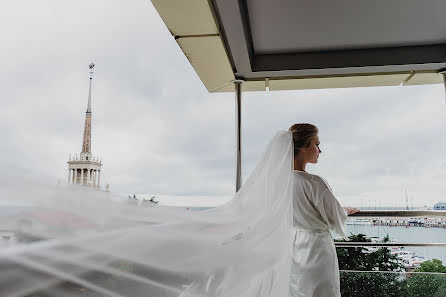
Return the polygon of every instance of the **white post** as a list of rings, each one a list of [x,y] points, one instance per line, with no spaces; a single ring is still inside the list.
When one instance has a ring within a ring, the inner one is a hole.
[[[233,82],[235,87],[235,93],[236,105],[235,103],[236,111],[235,109],[236,115],[235,119],[236,121],[236,158],[236,192],[241,188],[242,184],[241,160],[241,104],[242,90],[242,86],[243,80],[235,80],[231,82]]]
[[[441,73],[443,77],[443,78],[445,93],[445,103],[446,101],[446,70],[445,70],[439,73]]]
[[[90,169],[87,169],[87,185],[91,184],[90,183]]]
[[[75,170],[74,173],[74,182],[76,185],[77,181],[77,169],[73,169]]]
[[[99,169],[98,174],[98,179],[97,186],[100,187],[100,176],[101,172]]]
[[[84,177],[84,169],[81,169],[81,177],[80,184],[83,185]]]
[[[96,172],[97,174],[96,170],[93,170],[93,186],[96,186]]]
[[[68,180],[68,184],[71,184],[72,180],[72,178],[71,174],[72,170],[69,168]]]

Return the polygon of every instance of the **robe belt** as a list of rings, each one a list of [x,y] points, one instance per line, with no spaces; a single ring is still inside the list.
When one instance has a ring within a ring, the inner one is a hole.
[[[308,229],[302,228],[298,226],[293,226],[293,229],[297,231],[301,231],[305,232],[316,233],[328,232],[330,230],[326,229]]]

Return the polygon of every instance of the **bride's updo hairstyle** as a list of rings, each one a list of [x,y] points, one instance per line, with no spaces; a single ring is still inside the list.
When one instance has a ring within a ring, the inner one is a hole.
[[[294,155],[298,155],[297,154],[301,148],[304,148],[309,146],[312,139],[316,137],[317,136],[319,131],[317,127],[314,125],[307,123],[299,123],[292,125],[289,129],[290,132],[292,132],[293,141],[294,145]]]

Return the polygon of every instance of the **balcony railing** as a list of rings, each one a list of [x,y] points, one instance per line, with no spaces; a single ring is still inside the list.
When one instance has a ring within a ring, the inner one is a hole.
[[[426,217],[424,218],[433,217],[438,218],[442,217],[446,217],[446,210],[362,210],[359,212],[351,215],[348,217],[377,217],[375,218],[384,217],[404,217],[413,218]]]
[[[427,247],[425,246],[434,247],[446,247],[446,243],[393,243],[387,242],[383,243],[369,242],[335,242],[335,246],[338,247]]]

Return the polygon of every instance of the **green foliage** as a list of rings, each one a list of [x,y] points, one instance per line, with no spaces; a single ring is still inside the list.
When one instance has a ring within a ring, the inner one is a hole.
[[[354,272],[343,272],[340,274],[341,282],[341,295],[344,297],[400,297],[405,297],[405,280],[398,274],[367,272],[362,273]],[[381,248],[375,251],[371,252],[362,247],[351,247],[347,248],[338,248],[337,252],[340,270],[378,271],[400,271],[404,269],[395,256],[391,254],[389,249],[385,248]],[[348,241],[355,242],[372,242],[363,234],[351,234]],[[384,241],[389,241],[389,237],[385,236]]]
[[[428,272],[445,273],[444,275],[432,274],[413,274],[408,277],[407,286],[407,292],[410,297],[442,297],[446,296],[446,266],[443,266],[441,261],[437,259],[434,259],[421,263],[419,268],[414,271],[419,272]]]
[[[420,268],[416,269],[416,271],[421,272],[433,272],[446,273],[446,266],[443,266],[441,261],[437,259],[433,259],[433,260],[426,261],[420,264]]]
[[[406,297],[405,288],[405,282],[399,275],[382,273],[366,272],[363,273],[341,272],[340,276],[341,284],[341,296],[344,297],[396,297]]]
[[[373,252],[369,252],[365,247],[353,247],[349,248],[337,248],[337,254],[339,262],[339,266],[341,270],[354,270],[369,271],[373,270],[386,271],[397,271],[403,269],[396,256],[391,254],[390,250],[387,248],[381,248]],[[356,234],[358,235],[351,234],[348,241],[355,242],[372,242],[363,234]],[[389,241],[389,237],[385,236],[384,242]],[[342,242],[346,240],[338,240]]]
[[[421,263],[419,268],[414,271],[419,272],[427,272],[444,273],[444,275],[432,274],[421,274],[415,273],[407,275],[407,278],[403,275],[391,273],[359,272],[341,272],[340,276],[341,282],[341,293],[342,297],[435,297],[446,297],[446,268],[440,260],[435,259]],[[383,247],[370,253],[366,248],[358,247],[338,248],[337,252],[340,270],[379,271],[402,271],[403,268],[395,256],[391,254],[389,249]],[[357,242],[371,242],[364,234],[359,234],[355,235],[351,234],[348,241]],[[385,236],[384,242],[389,241],[389,237]]]
[[[359,247],[352,247],[350,248],[337,248],[337,255],[339,263],[339,269],[344,270],[362,270],[360,271],[370,270],[369,264],[367,260],[367,253],[365,253],[365,248]],[[364,234],[353,235],[353,234],[349,236],[349,241],[358,242],[370,242],[371,240],[366,238]],[[347,240],[336,240],[339,241],[344,242]]]

